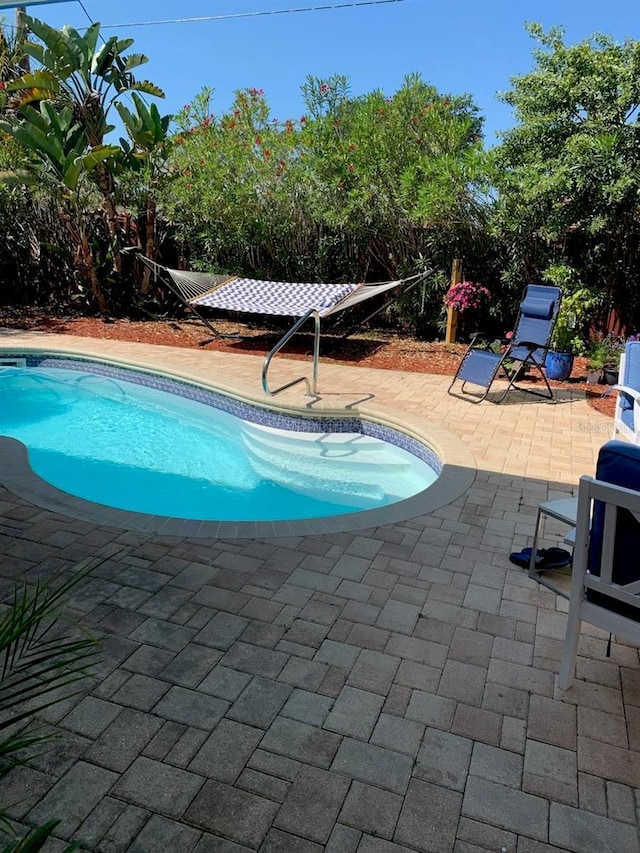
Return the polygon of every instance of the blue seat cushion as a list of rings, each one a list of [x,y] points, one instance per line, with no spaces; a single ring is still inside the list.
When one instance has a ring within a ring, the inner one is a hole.
[[[626,344],[625,349],[624,372],[620,377],[620,383],[626,386],[640,391],[640,341],[631,341]]]
[[[600,448],[596,470],[596,479],[608,483],[640,492],[640,446],[630,444],[620,441],[609,441]],[[614,552],[614,568],[612,576],[614,582],[624,585],[640,578],[640,524],[628,510],[619,509]],[[591,534],[588,561],[589,572],[599,576],[603,541],[605,507],[602,502],[595,500],[591,525]],[[588,590],[587,598],[595,603],[600,603],[621,614],[640,621],[640,613],[634,608]]]
[[[627,342],[625,349],[624,370],[623,374],[619,378],[620,384],[634,389],[640,391],[640,341]],[[635,430],[634,419],[634,401],[632,397],[621,392],[620,393],[621,418],[624,424],[631,430]]]

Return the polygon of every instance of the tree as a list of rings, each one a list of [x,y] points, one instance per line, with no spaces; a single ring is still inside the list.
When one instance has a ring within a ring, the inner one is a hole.
[[[146,257],[156,261],[157,253],[156,226],[157,220],[157,197],[162,182],[168,179],[167,159],[172,146],[168,133],[171,116],[161,116],[155,104],[148,106],[135,92],[131,95],[135,110],[134,113],[119,102],[116,107],[129,137],[130,143],[121,138],[120,143],[125,155],[125,162],[140,178],[139,184],[143,186],[145,215],[145,244],[144,249]],[[139,292],[144,296],[149,290],[151,275],[149,268],[145,267]]]
[[[302,87],[307,113],[296,120],[272,120],[263,91],[254,89],[238,92],[230,109],[215,117],[210,109],[211,90],[206,90],[177,116],[178,130],[169,166],[175,177],[163,197],[162,210],[173,224],[184,251],[194,265],[288,280],[347,280],[403,277],[421,265],[432,273],[433,305],[427,304],[425,293],[408,308],[408,314],[429,316],[435,324],[453,257],[464,247],[469,257],[483,255],[473,251],[485,229],[485,199],[480,191],[482,123],[470,98],[441,95],[417,75],[410,75],[394,95],[387,97],[379,90],[353,98],[346,78],[339,75],[326,79],[309,77]]]
[[[388,98],[379,89],[358,98],[349,98],[346,79],[338,76],[324,81],[310,77],[302,88],[311,118],[304,124],[303,139],[321,188],[317,199],[324,209],[323,216],[351,233],[360,245],[364,259],[393,277],[414,261],[419,253],[437,256],[446,245],[445,254],[462,232],[473,233],[481,223],[483,203],[476,189],[480,178],[482,121],[469,96],[442,95],[417,74],[408,75],[398,91]]]
[[[42,100],[38,109],[26,104],[21,109],[23,118],[18,124],[0,120],[0,129],[7,131],[22,145],[36,154],[38,158],[34,163],[27,162],[24,169],[0,173],[0,177],[5,183],[35,185],[42,182],[58,186],[61,191],[60,200],[65,209],[65,221],[76,248],[74,259],[75,264],[84,279],[89,282],[100,310],[105,311],[108,306],[97,274],[93,250],[90,242],[85,214],[88,190],[87,179],[108,158],[118,154],[119,148],[102,145],[87,149],[84,133],[79,124],[74,122],[72,110],[69,106],[57,110],[50,101]]]
[[[628,40],[619,45],[606,35],[597,35],[574,46],[565,46],[560,28],[545,33],[539,25],[529,25],[528,30],[540,45],[534,52],[536,66],[530,73],[514,78],[504,100],[513,107],[517,123],[494,152],[493,179],[499,193],[495,221],[496,231],[504,241],[509,262],[506,281],[518,285],[537,276],[564,284],[570,292],[586,287],[598,308],[599,322],[604,324],[610,309],[615,308],[626,326],[640,322],[640,295],[637,290],[640,268],[640,42]]]
[[[62,187],[72,234],[76,241],[75,261],[83,279],[89,282],[101,310],[108,306],[97,275],[94,253],[87,237],[87,228],[84,219],[84,205],[91,190],[97,191],[110,240],[113,270],[117,276],[121,270],[117,209],[113,198],[115,177],[121,152],[117,146],[105,145],[104,139],[114,128],[109,122],[110,108],[127,92],[140,92],[163,98],[163,92],[148,81],[137,81],[132,72],[148,60],[143,54],[125,54],[133,43],[132,39],[119,40],[115,35],[99,46],[100,24],[94,24],[82,35],[69,26],[59,30],[26,15],[26,25],[43,43],[24,42],[25,53],[39,64],[37,69],[23,74],[6,87],[15,95],[10,104],[12,111],[0,124],[0,128],[13,136],[34,154],[33,167],[3,177],[11,181],[37,181],[43,179],[57,181]]]
[[[0,26],[0,90],[2,90],[2,97],[0,97],[0,105],[4,111],[7,102],[6,85],[17,77],[28,70],[28,58],[25,53],[24,46],[27,37],[21,16],[18,16],[18,25],[13,36],[7,37],[4,27]]]

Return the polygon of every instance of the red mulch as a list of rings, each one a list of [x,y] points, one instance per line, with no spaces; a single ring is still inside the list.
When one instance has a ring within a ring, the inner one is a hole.
[[[211,350],[264,355],[275,345],[283,333],[252,324],[216,320],[213,325],[221,334],[234,336],[212,340],[208,330],[196,319],[133,321],[122,319],[114,320],[80,316],[59,316],[37,309],[0,307],[0,326],[105,339],[129,341],[183,347],[196,347]],[[464,344],[448,344],[419,341],[386,331],[378,331],[354,334],[346,340],[323,334],[321,356],[326,362],[453,376],[465,348]],[[587,402],[598,411],[612,418],[615,404],[615,393],[607,393],[607,386],[594,385],[587,388]],[[302,334],[293,339],[285,350],[289,358],[307,358],[312,349],[312,336]],[[567,382],[551,382],[553,386],[570,388],[586,382],[586,359],[576,357],[572,374]],[[532,378],[526,381],[537,382]]]

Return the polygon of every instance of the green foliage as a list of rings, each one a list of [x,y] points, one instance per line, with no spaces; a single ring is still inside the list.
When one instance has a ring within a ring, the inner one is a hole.
[[[147,258],[156,260],[158,251],[157,216],[157,198],[161,186],[170,180],[170,173],[167,167],[167,160],[173,144],[168,135],[171,115],[162,116],[154,103],[148,107],[136,92],[131,94],[135,111],[130,110],[118,102],[116,106],[129,138],[119,140],[124,154],[124,164],[130,175],[135,174],[135,178],[129,182],[128,207],[136,199],[139,215],[144,210],[144,252]],[[144,297],[149,292],[151,284],[151,271],[145,268],[140,286],[140,292]],[[136,194],[131,193],[132,188]]]
[[[140,160],[144,158],[147,154],[166,142],[168,130],[171,119],[170,115],[162,116],[154,103],[148,107],[137,93],[132,93],[132,98],[135,108],[135,113],[119,102],[115,105],[125,128],[134,147],[130,149],[126,140],[120,140],[122,148],[127,152],[131,150],[134,156]]]
[[[108,309],[107,298],[98,274],[96,253],[86,217],[87,203],[92,191],[98,194],[112,268],[112,281],[122,278],[121,237],[114,198],[115,182],[125,156],[119,146],[104,145],[104,137],[114,128],[109,122],[110,109],[124,93],[141,92],[161,97],[164,93],[148,81],[137,81],[131,71],[147,61],[141,54],[126,54],[133,42],[112,37],[98,45],[100,25],[95,23],[82,34],[69,26],[58,30],[39,20],[24,16],[27,26],[42,42],[25,42],[24,51],[41,67],[19,75],[6,89],[14,93],[0,128],[32,154],[26,169],[9,171],[0,177],[7,182],[32,184],[44,177],[61,189],[62,215],[74,244],[73,258],[81,278],[102,312]],[[146,119],[156,122],[156,114],[137,101],[139,124],[134,128],[136,145],[142,144]],[[128,111],[126,118],[134,125],[134,116]]]
[[[89,146],[101,144],[106,134],[114,129],[107,119],[112,102],[126,92],[141,92],[158,97],[164,97],[162,90],[147,81],[137,81],[131,71],[149,60],[141,54],[124,55],[133,43],[132,39],[119,39],[114,35],[99,45],[100,23],[94,23],[82,34],[68,25],[59,30],[35,18],[24,16],[29,30],[43,42],[25,42],[24,51],[41,66],[35,73],[24,75],[10,85],[9,90],[17,92],[13,107],[19,111],[24,104],[44,100],[55,102],[60,99],[65,103],[74,105],[75,116],[85,132]]]
[[[396,278],[421,266],[429,272],[434,287],[416,296],[402,309],[406,317],[428,316],[433,327],[437,321],[452,258],[479,247],[478,258],[486,257],[486,202],[481,193],[481,121],[469,97],[446,97],[413,74],[391,98],[376,90],[358,98],[351,97],[347,79],[339,75],[325,80],[309,77],[302,88],[307,112],[297,120],[273,120],[262,90],[238,91],[230,109],[218,116],[211,113],[211,90],[205,89],[176,118],[178,130],[169,164],[174,179],[162,194],[161,207],[192,266],[295,280],[339,280]]]
[[[509,261],[506,281],[520,281],[559,263],[572,267],[589,293],[598,299],[592,306],[598,312],[590,319],[602,325],[612,307],[618,308],[622,321],[633,325],[640,309],[640,297],[636,285],[640,270],[640,144],[640,43],[629,40],[620,45],[605,35],[597,35],[574,46],[565,46],[561,29],[552,29],[546,34],[539,25],[530,25],[529,30],[540,46],[534,52],[536,66],[530,73],[514,78],[504,100],[514,108],[517,125],[503,135],[503,142],[492,154],[493,179],[499,191],[494,226],[505,244]]]
[[[36,581],[34,586],[16,584],[12,601],[0,611],[0,780],[17,764],[27,764],[35,747],[42,747],[51,737],[26,726],[35,713],[59,702],[79,691],[95,662],[97,641],[73,624],[65,625],[63,607],[74,589],[103,559],[90,559],[76,567],[68,579],[55,578],[47,584]],[[34,853],[44,847],[59,822],[53,820],[27,833],[25,837],[12,840],[2,848],[2,853]],[[0,811],[0,823],[5,831],[11,829],[9,822]],[[75,843],[65,847],[65,853],[78,848]]]
[[[563,296],[559,313],[555,324],[550,347],[558,352],[569,353],[575,355],[584,355],[588,349],[589,336],[593,318],[597,313],[603,297],[602,292],[591,290],[582,284],[577,270],[565,264],[553,264],[543,272],[542,277],[546,283],[562,288]]]
[[[72,109],[68,107],[58,110],[48,101],[41,101],[38,110],[28,105],[23,106],[21,120],[0,120],[0,130],[14,137],[17,142],[38,155],[38,159],[32,162],[24,170],[1,173],[0,179],[10,183],[34,184],[44,177],[52,178],[63,185],[66,190],[75,194],[83,177],[88,175],[106,160],[120,152],[116,146],[98,145],[88,149],[82,127],[74,121]]]
[[[597,300],[587,288],[579,288],[573,292],[564,296],[554,329],[551,342],[551,347],[554,351],[578,355],[584,355],[588,347],[588,324]]]
[[[587,354],[589,367],[594,370],[601,370],[605,368],[609,368],[618,369],[621,357],[624,350],[624,341],[612,335],[596,336],[590,343]]]
[[[21,838],[17,838],[3,847],[0,853],[34,853],[43,849],[52,835],[60,821],[52,820],[32,830],[25,836]],[[73,842],[62,849],[62,853],[70,853],[80,848],[80,843]]]
[[[0,738],[0,776],[4,775],[13,764],[16,753],[43,740],[40,736],[15,734],[15,725],[32,718],[34,703],[41,710],[62,700],[56,692],[76,685],[85,678],[94,661],[96,641],[74,627],[68,631],[60,631],[62,606],[70,591],[92,571],[102,560],[90,560],[65,581],[43,584],[39,580],[32,588],[25,584],[16,586],[11,604],[0,615]]]

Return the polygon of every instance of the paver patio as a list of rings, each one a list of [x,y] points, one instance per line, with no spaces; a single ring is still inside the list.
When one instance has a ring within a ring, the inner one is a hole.
[[[86,691],[42,712],[40,718],[61,736],[31,767],[18,767],[1,783],[1,806],[25,825],[60,817],[57,839],[45,849],[57,853],[71,837],[93,851],[151,853],[320,853],[480,853],[486,851],[513,853],[637,853],[640,774],[640,674],[637,648],[615,642],[607,659],[605,635],[584,625],[575,685],[563,694],[556,685],[568,603],[508,562],[508,553],[530,543],[538,502],[571,494],[581,474],[593,472],[598,447],[610,437],[610,421],[587,406],[581,391],[563,392],[555,405],[514,396],[501,406],[472,404],[447,396],[448,377],[320,364],[321,405],[373,405],[452,433],[475,458],[475,480],[463,496],[436,511],[374,529],[265,539],[194,539],[132,531],[78,520],[35,505],[0,487],[0,593],[8,595],[15,580],[45,575],[97,554],[106,559],[73,598],[69,611],[103,640],[100,667]],[[42,346],[164,367],[241,388],[259,398],[260,359],[256,357],[0,331],[0,348]],[[300,373],[301,363],[283,360],[273,368],[283,380]],[[285,393],[290,405],[306,404],[293,390]]]

